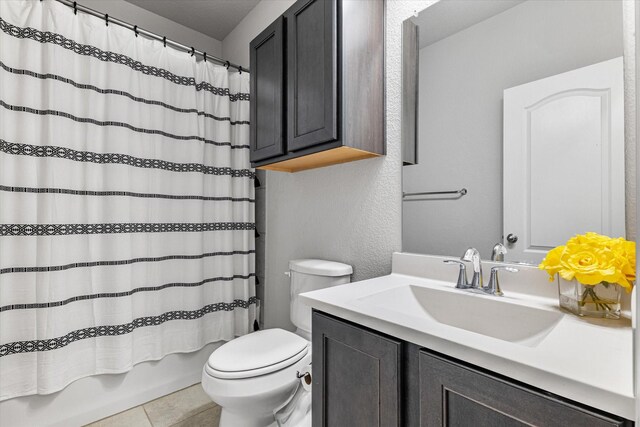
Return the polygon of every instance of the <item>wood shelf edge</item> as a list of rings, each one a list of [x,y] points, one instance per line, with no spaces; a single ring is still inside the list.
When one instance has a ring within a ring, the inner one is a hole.
[[[380,154],[366,151],[350,147],[343,146],[283,161],[267,165],[256,167],[256,169],[291,173],[349,162],[383,156]]]

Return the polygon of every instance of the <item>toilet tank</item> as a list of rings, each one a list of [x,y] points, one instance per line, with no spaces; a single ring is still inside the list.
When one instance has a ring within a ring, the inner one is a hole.
[[[352,266],[337,262],[314,259],[301,259],[289,261],[290,278],[291,282],[290,286],[291,296],[290,316],[292,322],[305,337],[309,340],[311,328],[311,308],[299,300],[299,294],[311,291],[330,287],[343,284],[350,282],[350,277],[353,271]]]

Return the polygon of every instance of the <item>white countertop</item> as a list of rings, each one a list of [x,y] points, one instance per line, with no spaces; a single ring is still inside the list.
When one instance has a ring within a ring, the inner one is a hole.
[[[402,254],[394,254],[393,271],[390,275],[306,293],[300,296],[303,302],[316,309],[398,338],[442,353],[561,396],[628,419],[635,420],[635,403],[633,391],[633,334],[630,320],[589,320],[559,311],[556,289],[537,270],[524,268],[514,275],[504,274],[501,280],[505,301],[511,300],[518,304],[524,301],[530,306],[562,313],[562,318],[546,337],[534,347],[506,341],[436,322],[398,314],[380,307],[368,306],[360,300],[365,296],[408,285],[453,288],[458,270],[442,266],[442,257]],[[491,296],[477,296],[481,298],[500,298]],[[445,274],[450,280],[441,280]]]

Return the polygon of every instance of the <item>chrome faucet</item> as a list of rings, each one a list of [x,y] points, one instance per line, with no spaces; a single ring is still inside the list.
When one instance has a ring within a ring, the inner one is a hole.
[[[470,288],[477,289],[482,289],[484,285],[482,273],[482,268],[480,254],[478,250],[474,248],[470,247],[466,251],[462,257],[461,256],[461,261],[471,262],[473,267],[473,275],[471,283],[469,285]]]
[[[503,294],[500,287],[498,276],[498,270],[504,270],[510,272],[516,272],[520,271],[516,268],[505,265],[498,265],[491,268],[491,273],[489,282],[487,286],[483,286],[482,266],[479,252],[474,248],[468,248],[459,261],[449,259],[442,261],[447,264],[459,264],[459,271],[456,288],[468,290],[472,292],[484,293],[489,295],[502,296]],[[466,272],[466,266],[463,262],[472,262],[474,273],[471,283],[468,283]]]
[[[493,248],[492,255],[492,261],[497,261],[501,262],[504,261],[504,257],[507,253],[507,249],[506,248],[501,242],[495,244]]]

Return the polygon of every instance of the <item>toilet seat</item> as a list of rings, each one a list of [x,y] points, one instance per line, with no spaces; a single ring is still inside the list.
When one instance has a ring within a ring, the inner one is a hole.
[[[302,351],[291,357],[280,362],[256,369],[243,371],[221,371],[211,367],[208,363],[205,367],[206,373],[215,378],[224,379],[246,379],[275,372],[288,367],[296,363],[308,354],[310,348],[306,347]]]
[[[282,329],[275,328],[255,332],[238,338],[227,343],[215,350],[209,358],[204,369],[206,373],[212,377],[222,379],[245,379],[268,374],[287,368],[304,358],[309,352],[309,342],[298,335]]]

